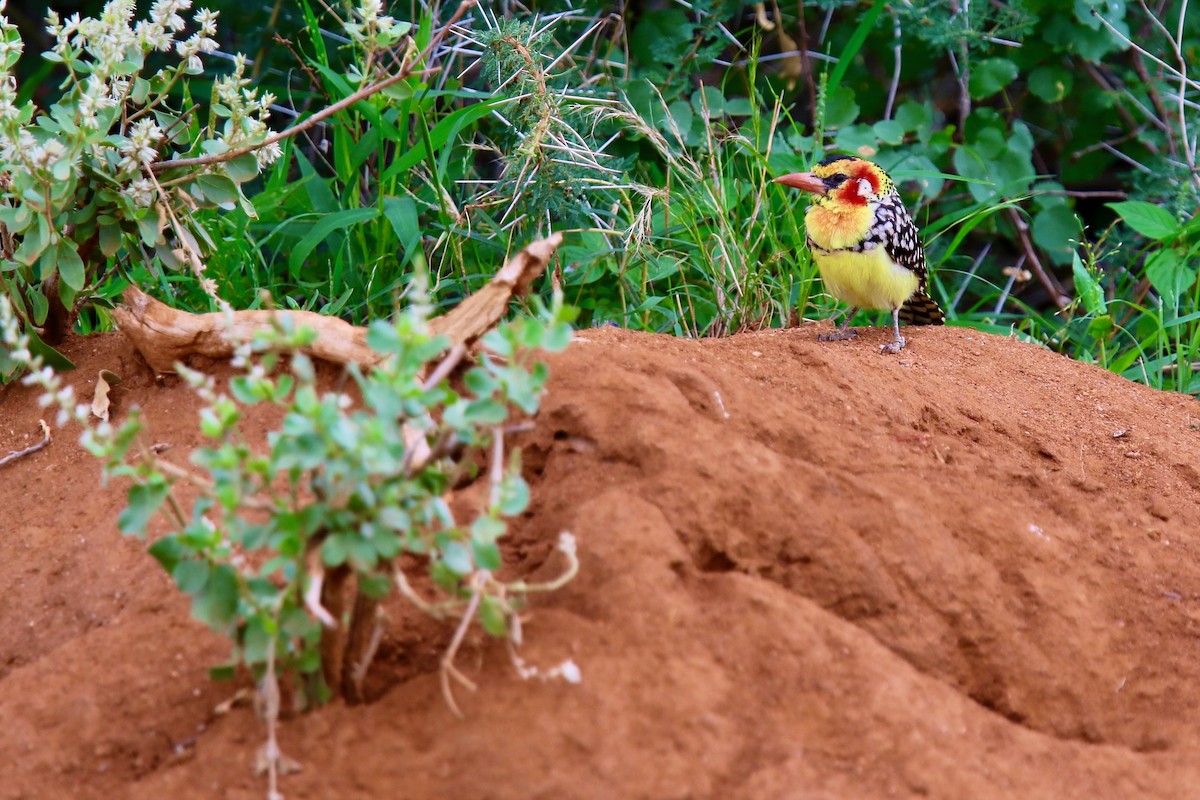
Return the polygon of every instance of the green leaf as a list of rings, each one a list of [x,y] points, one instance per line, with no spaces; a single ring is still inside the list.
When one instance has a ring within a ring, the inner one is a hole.
[[[29,348],[32,353],[42,358],[45,364],[61,372],[75,369],[75,364],[57,350],[45,343],[33,329],[26,329],[25,333],[30,339]],[[45,300],[39,293],[34,293],[30,296],[40,298],[44,304]]]
[[[441,550],[441,562],[452,572],[457,576],[462,577],[472,573],[474,566],[471,550],[461,542],[452,540],[446,543]]]
[[[150,483],[141,483],[131,486],[128,492],[128,506],[119,513],[118,526],[122,534],[142,536],[150,519],[166,499],[171,487],[163,481],[155,481]]]
[[[927,105],[910,100],[901,104],[896,110],[894,118],[902,127],[904,131],[916,133],[923,140],[932,127],[933,121],[932,111]]]
[[[235,208],[240,197],[238,186],[229,176],[216,173],[199,175],[190,189],[192,194],[201,200],[206,200],[224,210],[231,210]]]
[[[693,144],[690,134],[695,116],[694,116],[691,104],[682,99],[672,102],[667,109],[667,116],[660,120],[659,127],[665,131],[672,131],[671,123],[681,139],[687,144]]]
[[[1087,331],[1088,335],[1095,339],[1101,339],[1105,338],[1111,333],[1115,326],[1112,316],[1108,314],[1104,314],[1093,319],[1089,323]]]
[[[33,213],[30,206],[26,204],[22,204],[14,206],[0,206],[0,222],[6,226],[11,234],[21,233],[34,220]]]
[[[308,38],[316,52],[316,62],[327,66],[329,62],[325,42],[325,36],[318,19],[308,0],[301,0],[301,5],[308,32]]]
[[[564,322],[551,325],[547,328],[544,340],[541,347],[548,352],[555,353],[560,352],[565,349],[571,342],[573,335],[573,330],[570,324]]]
[[[49,309],[49,301],[42,290],[30,292],[29,296],[29,300],[31,308],[31,313],[34,324],[39,326],[43,325],[47,317]]]
[[[272,448],[272,459],[277,469],[284,471],[296,468],[304,470],[319,468],[325,462],[327,455],[325,444],[320,435],[311,432],[294,436],[286,435],[278,437]]]
[[[312,252],[333,233],[378,217],[379,210],[374,207],[344,209],[323,215],[309,230],[293,248],[288,261],[290,274],[299,275],[305,262]]]
[[[83,287],[85,282],[85,271],[83,262],[78,254],[76,242],[61,237],[56,246],[58,270],[63,283],[78,293]]]
[[[485,543],[493,543],[506,532],[506,525],[502,520],[493,518],[489,516],[480,516],[473,521],[470,530],[472,540]]]
[[[502,423],[508,416],[507,408],[501,403],[491,398],[482,398],[469,403],[465,409],[464,416],[466,422],[481,426],[496,425]]]
[[[176,565],[189,554],[189,549],[185,547],[175,535],[168,535],[159,539],[150,545],[148,549],[149,554],[157,560],[166,572],[173,573]]]
[[[491,636],[501,638],[507,636],[507,621],[503,606],[497,598],[487,595],[482,598],[479,607],[479,620],[485,631]]]
[[[1074,253],[1072,266],[1076,291],[1086,310],[1089,315],[1097,316],[1107,314],[1107,308],[1102,287],[1097,280],[1082,262],[1077,253]]]
[[[418,210],[412,198],[407,196],[400,197],[386,197],[383,201],[383,212],[400,242],[400,252],[403,256],[400,262],[400,268],[405,269],[414,258],[420,257],[419,265],[424,267],[424,253],[422,247],[422,232]]]
[[[502,559],[500,551],[495,542],[482,542],[472,541],[471,546],[476,564],[481,568],[493,571],[498,570],[502,565]]]
[[[380,525],[393,530],[401,531],[401,533],[408,533],[408,530],[413,527],[413,518],[403,511],[395,506],[385,506],[377,513],[376,518]]]
[[[348,557],[348,550],[347,546],[348,536],[341,534],[334,534],[327,537],[322,545],[321,552],[323,562],[328,566],[335,567],[345,563]]]
[[[682,11],[676,8],[657,9],[654,13],[642,15],[629,38],[630,48],[637,60],[646,65],[655,64],[673,66],[686,57],[693,39],[695,26]]]
[[[430,576],[437,585],[448,591],[455,591],[459,585],[460,580],[458,575],[451,570],[443,561],[434,561],[430,567]]]
[[[233,567],[226,564],[219,564],[212,568],[207,582],[201,593],[194,595],[192,609],[193,616],[217,630],[225,629],[235,618],[238,606],[239,591],[237,574]]]
[[[243,659],[246,664],[251,665],[264,663],[267,659],[268,653],[273,638],[270,633],[265,627],[262,619],[256,618],[249,621],[243,633],[241,642]]]
[[[752,102],[749,98],[741,97],[735,97],[731,98],[727,98],[725,104],[725,111],[726,115],[739,117],[752,116],[754,112],[754,107]]]
[[[248,376],[243,375],[233,378],[230,382],[230,389],[233,396],[238,402],[247,405],[253,405],[263,398],[259,396],[260,394],[255,388],[260,385],[258,380],[253,380]]]
[[[459,133],[468,126],[501,107],[508,100],[502,96],[497,98],[472,103],[447,115],[428,132],[428,141],[423,141],[401,153],[385,170],[380,182],[385,184],[406,173],[415,165],[431,155],[428,148],[443,148],[448,144],[456,140]]]
[[[320,635],[319,624],[309,616],[307,612],[299,608],[291,608],[283,613],[280,620],[280,633],[290,638],[319,639]]]
[[[525,511],[529,504],[530,498],[530,490],[526,481],[519,475],[513,475],[504,482],[500,496],[499,510],[502,515],[510,517],[520,514]]]
[[[1139,233],[1151,239],[1162,241],[1172,238],[1180,231],[1180,225],[1168,211],[1160,206],[1142,201],[1125,201],[1106,204],[1118,214],[1125,223]]]
[[[38,216],[38,223],[25,232],[22,239],[13,256],[14,260],[26,266],[31,266],[37,261],[50,245],[50,237],[49,230],[44,217]]]
[[[405,349],[405,342],[395,325],[387,320],[375,320],[369,325],[366,340],[368,345],[380,354],[389,355],[397,355]]]
[[[1175,308],[1181,295],[1189,290],[1196,280],[1196,271],[1188,265],[1184,254],[1174,249],[1162,249],[1150,255],[1146,260],[1145,272],[1153,287],[1162,295],[1164,303],[1168,308]]]
[[[137,225],[144,244],[149,247],[152,247],[165,241],[165,240],[159,227],[157,215],[151,210],[148,209],[141,212],[136,219]]]
[[[178,562],[170,572],[180,590],[190,595],[194,595],[203,589],[209,577],[210,569],[208,562],[198,559],[187,559]]]
[[[237,664],[228,664],[210,668],[208,672],[211,680],[216,681],[231,681],[237,676]]]
[[[693,93],[691,100],[692,107],[697,114],[706,119],[712,119],[724,116],[725,112],[725,98],[721,91],[713,86],[702,86],[699,90]]]
[[[975,99],[984,99],[997,93],[1010,84],[1018,76],[1018,69],[1015,63],[1005,58],[988,58],[972,63],[968,83],[968,87],[971,97]]]
[[[74,302],[78,292],[67,284],[64,280],[58,283],[58,294],[63,308],[70,309],[74,307]]]
[[[101,223],[98,228],[99,241],[102,253],[107,257],[115,255],[119,249],[122,242],[123,234],[119,224],[114,223]]]
[[[1051,206],[1037,213],[1034,217],[1031,228],[1034,241],[1040,247],[1058,264],[1066,264],[1071,262],[1075,247],[1073,240],[1078,241],[1081,237],[1081,226],[1075,213],[1065,204]]]
[[[1054,65],[1036,67],[1029,75],[1028,86],[1031,92],[1042,100],[1048,103],[1059,103],[1069,95],[1073,88],[1073,78],[1072,73],[1063,67]]]
[[[895,120],[883,120],[873,125],[873,130],[876,136],[883,142],[890,145],[897,145],[903,142],[905,130],[903,125],[899,122]]]
[[[257,177],[259,170],[257,158],[254,153],[247,153],[226,163],[225,168],[227,174],[236,183],[243,183],[252,180]]]
[[[847,87],[838,87],[827,92],[825,104],[825,125],[830,128],[836,128],[850,125],[857,119],[860,109],[855,100],[855,94],[853,90]]]
[[[496,389],[498,384],[494,377],[483,368],[476,367],[469,370],[465,375],[463,379],[466,387],[470,392],[478,397],[490,396]]]

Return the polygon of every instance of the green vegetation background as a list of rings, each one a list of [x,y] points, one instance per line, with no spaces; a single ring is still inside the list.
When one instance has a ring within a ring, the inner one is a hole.
[[[195,212],[213,244],[205,258],[220,295],[238,308],[256,307],[265,288],[283,305],[335,314],[359,324],[391,313],[421,266],[429,266],[435,302],[450,306],[487,279],[508,254],[550,229],[567,233],[559,265],[538,289],[546,296],[559,285],[585,325],[610,324],[683,335],[712,335],[824,317],[835,305],[819,288],[804,243],[801,199],[770,180],[838,150],[871,157],[894,176],[926,239],[937,295],[954,323],[1023,336],[1146,383],[1196,394],[1200,323],[1197,143],[1200,138],[1200,69],[1200,12],[1181,2],[1017,0],[1013,2],[802,2],[783,4],[661,2],[489,4],[473,9],[420,74],[378,102],[363,102],[284,145],[284,156],[244,190],[250,204]],[[353,92],[362,69],[388,70],[405,49],[364,54],[343,33],[352,8],[309,0],[250,3],[215,0],[223,53],[246,52],[254,85],[277,96],[271,122],[281,129]],[[179,306],[208,311],[212,303],[189,271],[151,259],[119,259],[82,293],[78,330],[107,326],[105,308],[131,280]],[[6,11],[22,32],[27,49],[17,69],[23,93],[44,108],[54,101],[59,75],[39,54],[54,42],[24,3]],[[427,33],[456,8],[393,2],[383,11]],[[204,76],[191,82],[191,98],[204,104],[224,61],[215,53]],[[98,14],[101,3],[56,5],[60,13]]]

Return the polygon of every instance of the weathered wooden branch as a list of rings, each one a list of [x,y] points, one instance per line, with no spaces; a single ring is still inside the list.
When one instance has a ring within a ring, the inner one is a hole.
[[[257,310],[196,314],[171,308],[131,285],[123,295],[124,305],[114,309],[113,314],[119,328],[134,344],[155,372],[171,372],[175,363],[187,357],[197,355],[213,358],[231,357],[237,342],[250,340],[257,332],[271,328],[273,319],[288,317],[293,325],[311,328],[317,332],[316,340],[305,350],[311,356],[335,363],[355,363],[368,366],[377,362],[380,355],[366,345],[366,328],[354,326],[340,319],[306,311],[282,310]],[[469,345],[499,323],[512,299],[528,292],[534,280],[542,274],[561,241],[561,234],[554,234],[547,238],[533,242],[515,255],[488,284],[446,314],[429,320],[431,332],[449,337],[451,345]]]

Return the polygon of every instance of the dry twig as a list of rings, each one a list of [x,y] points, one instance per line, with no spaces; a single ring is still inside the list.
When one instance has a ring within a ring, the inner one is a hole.
[[[39,425],[42,431],[44,437],[42,441],[21,450],[12,452],[0,459],[0,466],[10,463],[45,448],[51,442],[52,438],[50,428],[44,420],[39,420]]]

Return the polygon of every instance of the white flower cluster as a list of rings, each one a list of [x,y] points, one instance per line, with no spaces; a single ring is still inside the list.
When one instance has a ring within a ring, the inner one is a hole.
[[[216,13],[202,8],[193,18],[200,29],[186,39],[175,38],[187,25],[181,14],[191,8],[192,0],[157,0],[151,7],[148,19],[133,24],[135,0],[109,0],[99,18],[81,18],[77,12],[64,21],[53,11],[48,12],[46,29],[55,39],[54,52],[65,60],[74,52],[88,52],[95,60],[94,72],[103,82],[127,68],[122,65],[131,61],[130,55],[141,55],[153,51],[166,52],[174,47],[179,56],[186,61],[186,71],[195,75],[203,70],[199,55],[216,51]]]
[[[74,50],[81,50],[90,54],[95,59],[95,73],[105,80],[118,71],[136,45],[138,40],[130,25],[134,12],[135,0],[111,0],[104,7],[99,18],[81,18],[78,12],[62,23],[55,11],[49,11],[47,18],[47,30],[56,40],[53,51],[66,60]]]
[[[44,408],[52,404],[58,406],[57,425],[61,427],[71,418],[82,424],[87,423],[87,406],[81,404],[73,405],[76,398],[74,386],[64,384],[53,368],[44,364],[41,358],[30,351],[28,336],[22,333],[15,312],[7,295],[0,294],[0,342],[8,351],[8,357],[15,363],[25,365],[29,370],[22,380],[23,385],[37,385],[44,391],[39,400],[40,406]]]
[[[24,48],[18,30],[3,13],[8,0],[0,0],[0,66],[15,61]],[[0,122],[16,119],[20,112],[15,104],[17,89],[15,79],[5,71],[0,71]]]
[[[0,0],[0,49],[0,64],[8,63],[10,57],[19,57],[23,50],[23,44],[15,25],[11,24],[8,19],[3,13],[6,7],[7,0]]]
[[[37,141],[29,131],[23,128],[19,132],[15,140],[7,136],[0,136],[0,160],[7,162],[20,161],[37,146]]]
[[[200,26],[199,30],[186,39],[178,42],[176,46],[176,50],[179,56],[187,61],[187,71],[191,74],[199,74],[204,70],[200,57],[200,53],[209,53],[215,51],[218,45],[215,39],[216,31],[216,20],[218,12],[213,12],[207,9],[201,9],[194,17],[195,22]]]
[[[270,107],[278,98],[268,91],[259,97],[257,88],[249,88],[250,80],[245,77],[245,56],[239,53],[234,60],[234,69],[232,73],[215,81],[213,91],[215,100],[227,108],[231,114],[222,131],[222,140],[232,148],[260,141],[269,134],[266,122],[270,113]],[[256,155],[260,168],[267,166],[279,158],[282,152],[278,143],[272,143],[256,150]]]
[[[157,146],[162,139],[164,134],[163,130],[151,119],[142,119],[134,124],[126,141],[120,145],[119,151],[123,157],[118,166],[118,170],[125,174],[137,172],[143,167],[150,165],[157,158]]]
[[[15,78],[10,75],[5,75],[0,80],[0,122],[16,120],[21,112],[16,106],[17,88]]]
[[[67,155],[67,149],[59,140],[49,139],[40,145],[36,145],[29,153],[29,159],[35,168],[50,171],[57,162]]]
[[[361,5],[351,11],[354,18],[343,23],[343,27],[350,39],[357,44],[370,48],[387,47],[397,42],[411,27],[410,23],[396,21],[392,16],[383,14],[382,0],[362,0]]]
[[[149,179],[143,178],[131,182],[123,191],[123,194],[130,198],[136,207],[145,208],[150,206],[154,198],[154,186]]]

